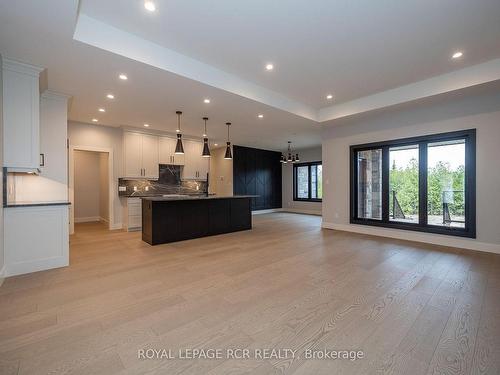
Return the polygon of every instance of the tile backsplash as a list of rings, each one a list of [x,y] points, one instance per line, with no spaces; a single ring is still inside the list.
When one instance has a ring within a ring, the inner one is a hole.
[[[140,179],[136,180],[119,178],[118,184],[119,196],[150,196],[168,194],[201,194],[206,193],[208,186],[207,181],[196,180],[188,180],[182,181],[180,178],[180,169],[178,166],[166,165],[160,165],[160,172],[158,180],[150,180]]]

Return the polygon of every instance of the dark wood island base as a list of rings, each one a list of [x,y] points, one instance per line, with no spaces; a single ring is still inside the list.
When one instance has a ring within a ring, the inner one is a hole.
[[[152,245],[167,243],[238,231],[252,229],[251,200],[252,196],[243,196],[223,197],[209,196],[207,197],[148,197],[142,199],[142,240]]]

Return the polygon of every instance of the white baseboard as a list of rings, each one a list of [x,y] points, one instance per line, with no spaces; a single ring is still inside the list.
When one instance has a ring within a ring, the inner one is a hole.
[[[298,209],[294,208],[285,208],[281,210],[284,212],[288,212],[293,213],[304,214],[313,215],[322,216],[322,212],[317,210]]]
[[[101,217],[99,217],[99,221],[105,223],[107,223],[108,225],[109,221],[109,220],[105,218]]]
[[[75,216],[74,222],[77,223],[93,222],[97,222],[100,221],[101,218],[99,216],[95,216],[93,217],[84,217],[76,218]]]
[[[280,212],[284,209],[280,208],[275,208],[277,209],[270,209],[260,210],[252,211],[252,215],[264,214],[278,212]]]
[[[471,250],[493,253],[500,254],[500,245],[490,243],[480,242],[475,239],[457,237],[435,234],[408,231],[404,230],[397,230],[386,228],[380,228],[369,226],[350,224],[337,224],[323,221],[322,224],[323,228],[357,233],[382,237],[398,239],[419,242]]]

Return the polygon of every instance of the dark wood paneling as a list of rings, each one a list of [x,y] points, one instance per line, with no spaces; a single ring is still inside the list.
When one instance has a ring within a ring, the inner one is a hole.
[[[234,145],[233,148],[233,193],[236,195],[259,195],[251,200],[251,210],[257,210],[277,208],[282,208],[282,169],[280,161],[281,154],[277,152]]]
[[[165,201],[153,201],[143,200],[142,206],[143,222],[142,240],[152,245],[172,242],[231,232],[252,229],[250,202],[251,198],[225,198],[221,199]]]

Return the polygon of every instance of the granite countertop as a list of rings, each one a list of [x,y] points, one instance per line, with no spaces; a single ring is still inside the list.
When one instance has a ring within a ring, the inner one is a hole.
[[[48,206],[53,206],[68,205],[72,204],[68,201],[20,201],[18,202],[11,202],[6,204],[5,203],[3,207],[7,208],[16,207],[27,207]]]
[[[199,200],[220,199],[229,199],[250,198],[254,198],[259,196],[257,195],[242,195],[226,196],[208,195],[210,196],[202,195],[196,196],[167,196],[143,197],[142,200],[152,201],[156,202],[157,201],[168,201],[191,200]]]
[[[131,193],[133,194],[125,195],[123,194],[118,197],[123,198],[147,198],[162,197],[165,195],[169,195],[176,196],[180,195],[195,196],[206,196],[206,193],[174,193],[170,194],[166,193],[163,194],[159,193],[139,193],[135,194]],[[210,194],[208,195],[212,195],[214,194]]]

